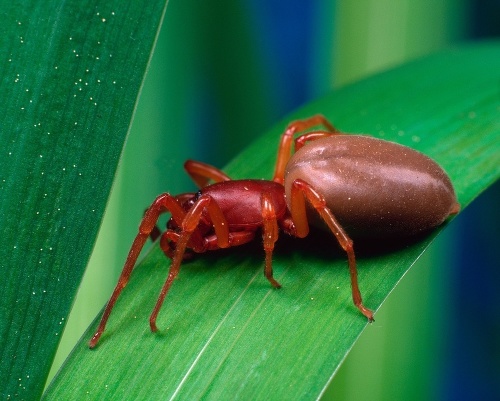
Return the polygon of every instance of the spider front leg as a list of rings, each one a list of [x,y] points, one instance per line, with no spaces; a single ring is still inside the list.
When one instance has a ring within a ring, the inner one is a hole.
[[[179,224],[184,220],[186,213],[178,202],[176,198],[167,193],[157,197],[150,207],[146,211],[139,227],[139,232],[136,236],[133,242],[117,284],[107,304],[97,330],[88,344],[90,348],[94,348],[98,342],[104,330],[112,310],[120,294],[127,284],[140,253],[147,239],[151,234],[155,227],[159,216],[162,212],[170,211],[174,220]]]
[[[202,195],[185,216],[182,222],[180,223],[181,231],[176,243],[176,246],[172,261],[167,278],[162,288],[155,306],[149,319],[151,331],[156,332],[157,330],[156,319],[166,296],[175,278],[178,275],[185,251],[191,236],[196,229],[205,210],[207,211],[209,219],[213,225],[217,239],[218,248],[226,248],[230,246],[228,224],[220,208],[214,199],[208,195]]]
[[[192,198],[195,195],[192,193],[186,193],[179,195],[175,196],[177,203],[181,205]],[[149,235],[149,236],[154,243],[162,234],[162,232],[156,223],[155,224]],[[177,219],[181,221],[185,213],[182,215],[178,215]],[[144,213],[143,217],[145,216],[148,211],[149,208],[144,211]],[[171,258],[171,256],[167,255],[168,256]]]
[[[363,305],[357,277],[357,272],[355,255],[353,246],[353,242],[344,230],[330,210],[326,205],[325,199],[310,185],[301,179],[297,179],[292,183],[291,192],[291,203],[290,212],[296,228],[296,235],[301,238],[308,236],[309,228],[306,211],[306,200],[313,206],[332,232],[340,245],[347,254],[350,274],[352,295],[353,301],[356,307],[367,317],[370,322],[374,322],[373,312]]]

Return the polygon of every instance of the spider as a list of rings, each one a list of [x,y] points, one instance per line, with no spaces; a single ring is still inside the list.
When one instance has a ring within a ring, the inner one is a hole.
[[[139,254],[148,238],[160,237],[160,248],[172,260],[168,275],[149,319],[151,331],[157,332],[156,319],[166,296],[180,269],[182,261],[192,252],[199,253],[237,246],[250,242],[261,232],[265,257],[264,274],[274,288],[282,287],[273,276],[272,253],[280,231],[294,237],[303,238],[309,234],[309,222],[329,230],[347,255],[353,303],[369,321],[373,321],[373,312],[364,306],[357,278],[356,260],[352,240],[347,232],[357,237],[390,237],[415,234],[438,226],[450,215],[458,213],[459,207],[451,181],[438,164],[423,154],[404,146],[367,136],[341,133],[321,114],[291,122],[281,136],[273,180],[258,180],[254,179],[232,180],[222,171],[205,163],[189,160],[184,165],[186,171],[200,189],[197,193],[187,193],[175,196],[165,193],[159,195],[145,212],[114,291],[105,309],[97,330],[89,343],[89,348],[94,348],[105,329],[107,321],[118,297],[130,278]],[[161,233],[156,226],[159,216],[166,211],[171,214],[166,231]],[[305,132],[321,125],[321,130]],[[293,143],[296,151],[291,155]]]

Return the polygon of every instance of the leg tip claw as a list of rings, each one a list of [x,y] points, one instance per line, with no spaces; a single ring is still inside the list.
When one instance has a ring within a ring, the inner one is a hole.
[[[89,345],[89,349],[94,349],[98,342],[101,335],[101,333],[96,333],[91,339],[89,342],[88,347]]]
[[[150,326],[151,332],[156,333],[158,330],[158,328],[155,322],[154,321],[150,321]]]

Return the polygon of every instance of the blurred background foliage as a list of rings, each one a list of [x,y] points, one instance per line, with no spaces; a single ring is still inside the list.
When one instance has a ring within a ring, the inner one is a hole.
[[[317,0],[306,2],[298,0],[224,0],[213,2],[170,0],[163,25],[94,251],[70,317],[51,374],[51,378],[78,339],[106,302],[116,282],[144,209],[160,192],[185,193],[195,188],[181,167],[185,159],[195,158],[221,167],[260,133],[298,106],[333,89],[368,75],[464,41],[498,37],[500,33],[500,0],[366,0]],[[476,400],[498,399],[497,381],[500,376],[499,277],[499,187],[498,182],[461,214],[402,281],[378,313],[376,322],[365,331],[333,380],[323,399],[352,400],[423,399]]]

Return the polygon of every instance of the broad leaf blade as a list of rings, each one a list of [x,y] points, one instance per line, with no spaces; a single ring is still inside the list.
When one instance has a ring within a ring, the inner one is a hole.
[[[47,399],[62,399],[69,394],[104,399],[139,399],[146,398],[173,399],[314,399],[319,396],[367,323],[351,303],[350,286],[345,257],[336,247],[331,237],[318,233],[305,240],[281,239],[274,258],[275,275],[284,288],[274,291],[262,275],[263,253],[259,244],[204,255],[185,265],[167,298],[158,321],[160,333],[150,334],[147,320],[168,269],[168,262],[156,245],[137,268],[116,307],[98,347],[92,352],[86,347],[95,325],[85,335],[47,392]],[[306,106],[258,140],[228,166],[227,171],[233,177],[269,178],[272,173],[279,136],[289,119],[323,113],[344,131],[367,133],[413,147],[436,159],[449,173],[463,208],[500,176],[499,110],[498,83],[500,75],[500,45],[486,44],[449,51],[409,64],[342,89]],[[376,309],[445,224],[430,235],[402,244],[380,244],[376,249],[367,244],[356,244],[360,284],[366,306]]]
[[[3,2],[1,6],[2,70],[0,85],[2,100],[2,114],[0,118],[0,212],[2,227],[2,241],[0,247],[0,273],[2,284],[0,327],[1,343],[0,382],[2,398],[39,399],[66,319],[93,245],[109,193],[115,171],[165,6],[165,0],[138,1],[125,5],[119,1],[39,1]]]

